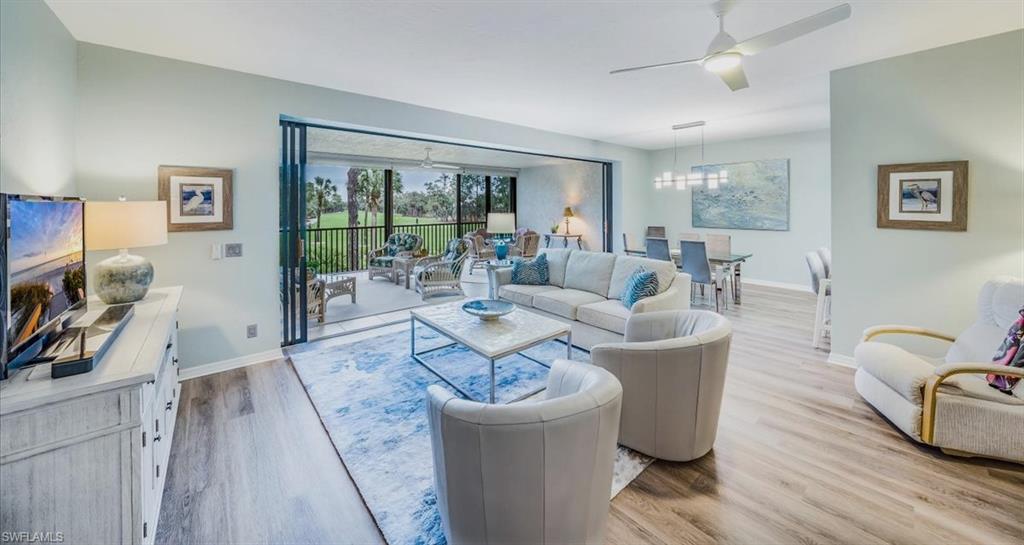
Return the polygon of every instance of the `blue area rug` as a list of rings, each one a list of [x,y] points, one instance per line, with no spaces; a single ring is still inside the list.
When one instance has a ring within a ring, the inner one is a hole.
[[[435,384],[451,389],[431,372],[411,359],[409,352],[409,334],[408,330],[353,342],[340,338],[312,343],[289,351],[292,362],[330,437],[389,545],[445,543],[433,487],[433,467],[425,398],[427,385]],[[489,392],[489,367],[487,361],[459,345],[430,353],[425,359],[478,399],[485,399]],[[543,387],[549,369],[520,356],[512,356],[496,362],[496,394],[498,403],[510,401]],[[652,460],[620,446],[611,497],[638,475]],[[553,341],[528,350],[529,355],[547,363],[566,356],[566,345]],[[417,329],[417,351],[447,344],[449,340],[424,327]],[[573,360],[589,362],[589,353],[574,348]]]

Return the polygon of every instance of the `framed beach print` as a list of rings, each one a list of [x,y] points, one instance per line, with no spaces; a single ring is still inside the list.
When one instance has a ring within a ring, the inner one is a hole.
[[[168,212],[168,231],[232,230],[233,226],[232,207],[232,170],[215,168],[168,166],[158,166],[158,186],[159,199],[167,202]]]
[[[967,220],[968,161],[951,161],[947,162],[882,165],[878,166],[877,197],[877,227],[884,228],[966,231]]]

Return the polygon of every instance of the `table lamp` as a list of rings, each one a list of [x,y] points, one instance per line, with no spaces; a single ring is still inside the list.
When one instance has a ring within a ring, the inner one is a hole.
[[[570,234],[569,229],[569,218],[574,217],[574,214],[571,207],[565,206],[563,212],[563,216],[565,219],[565,224],[566,228],[565,233],[566,235]]]
[[[515,213],[488,213],[487,218],[487,231],[492,234],[510,234],[515,232]],[[504,238],[496,237],[494,246],[495,252],[495,257],[500,260],[506,259],[508,254],[508,248]]]
[[[94,287],[97,294],[104,303],[115,304],[134,302],[143,299],[153,279],[154,270],[150,261],[144,257],[128,254],[128,248],[135,248],[167,244],[167,204],[162,201],[127,201],[122,197],[118,202],[86,202],[85,215],[85,242],[87,250],[119,250],[119,254],[104,260],[96,265]]]

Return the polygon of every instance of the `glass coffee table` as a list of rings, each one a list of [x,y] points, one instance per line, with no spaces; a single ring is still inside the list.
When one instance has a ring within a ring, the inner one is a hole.
[[[433,365],[425,361],[422,356],[441,349],[460,344],[485,359],[489,363],[490,381],[489,403],[495,403],[495,361],[516,354],[545,367],[551,367],[546,363],[521,352],[552,340],[565,338],[567,360],[572,358],[572,331],[568,324],[517,308],[508,314],[494,320],[482,320],[465,312],[461,308],[465,301],[458,301],[453,303],[415,308],[410,311],[410,350],[412,358],[468,399],[482,401],[475,398]],[[454,341],[449,343],[418,352],[416,348],[416,332],[417,322]],[[518,398],[523,399],[544,389],[541,388]]]

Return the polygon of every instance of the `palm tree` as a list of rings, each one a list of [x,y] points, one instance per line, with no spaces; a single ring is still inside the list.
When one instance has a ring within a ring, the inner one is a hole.
[[[330,202],[337,194],[337,189],[333,182],[328,178],[318,176],[314,178],[313,183],[307,186],[307,202],[312,202],[316,220],[316,226],[319,230],[321,223],[321,216],[326,210]]]
[[[371,226],[377,226],[378,220],[377,215],[381,210],[383,203],[385,180],[385,171],[378,169],[365,169],[360,172],[358,178],[358,193],[364,204],[364,218],[363,225],[367,225],[368,218],[372,218],[369,222]],[[392,190],[395,195],[402,193],[403,189],[401,174],[393,171],[392,182]]]

